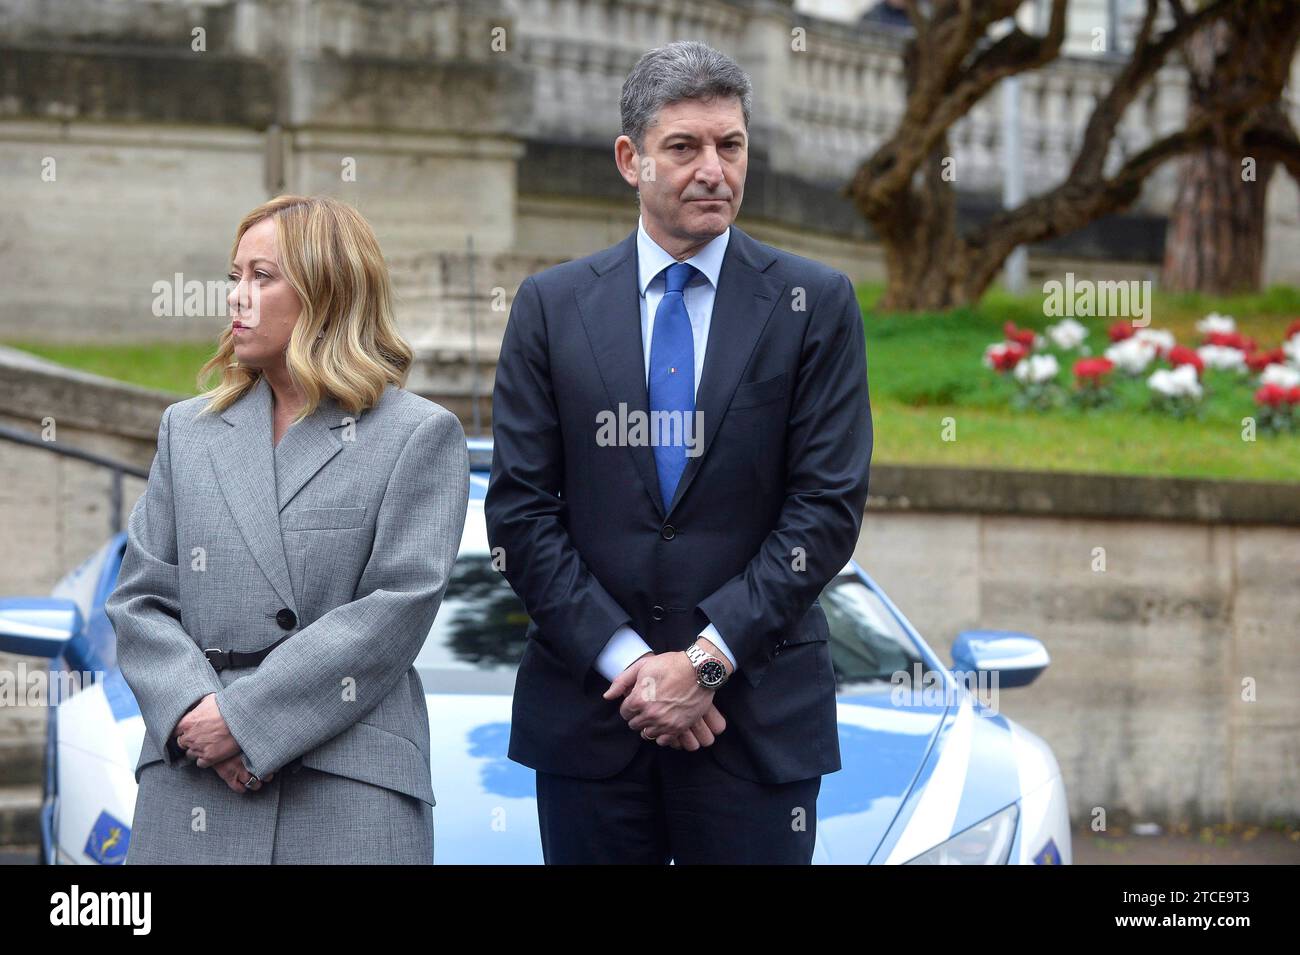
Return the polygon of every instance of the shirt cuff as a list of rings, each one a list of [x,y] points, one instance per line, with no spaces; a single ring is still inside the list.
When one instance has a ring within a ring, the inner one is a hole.
[[[699,636],[712,642],[726,657],[731,664],[733,673],[738,669],[735,658],[714,624],[710,623],[700,634]]]
[[[599,673],[612,683],[616,677],[632,663],[646,653],[652,651],[636,631],[626,624],[616,630],[597,658],[595,667]]]

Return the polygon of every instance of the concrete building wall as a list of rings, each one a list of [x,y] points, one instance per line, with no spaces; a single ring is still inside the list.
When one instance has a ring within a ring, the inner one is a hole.
[[[1073,821],[1086,821],[1101,806],[1112,823],[1153,820],[1166,824],[1295,819],[1300,810],[1300,714],[1292,688],[1300,677],[1296,619],[1300,619],[1300,527],[1131,519],[879,511],[868,509],[856,554],[947,663],[954,637],[965,629],[996,628],[1028,632],[1044,641],[1052,663],[1034,685],[999,692],[999,710],[1048,741],[1062,767]],[[1105,548],[1106,570],[1094,569],[1094,548]],[[1256,697],[1243,698],[1249,682]]]

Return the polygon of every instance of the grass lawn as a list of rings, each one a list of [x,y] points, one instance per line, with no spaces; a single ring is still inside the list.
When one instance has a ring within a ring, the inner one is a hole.
[[[1002,340],[1005,320],[1040,331],[1060,319],[1043,316],[1042,295],[1013,296],[994,288],[977,307],[940,314],[881,314],[873,307],[882,290],[878,285],[858,288],[866,330],[876,462],[1240,479],[1300,481],[1300,433],[1276,436],[1260,433],[1254,441],[1242,440],[1242,419],[1256,412],[1249,377],[1208,369],[1202,380],[1205,393],[1198,418],[1179,420],[1148,409],[1147,373],[1129,380],[1117,370],[1111,374],[1120,400],[1117,406],[1089,411],[1069,408],[1043,412],[1013,409],[1009,401],[1018,388],[1011,375],[998,375],[980,364],[985,345]],[[1155,294],[1148,327],[1173,332],[1179,344],[1200,345],[1195,323],[1213,310],[1234,316],[1241,333],[1256,338],[1261,348],[1276,348],[1288,323],[1300,313],[1300,289],[1276,288],[1257,295],[1213,299]],[[1077,318],[1089,331],[1091,354],[1101,355],[1109,343],[1106,331],[1113,318]],[[1061,357],[1061,383],[1072,385],[1071,357]],[[950,417],[955,425],[955,440],[944,441],[944,421]]]
[[[191,396],[199,392],[195,380],[199,369],[215,352],[215,343],[182,343],[119,345],[46,344],[7,340],[0,344],[26,351],[51,361],[81,370],[145,387]]]
[[[920,464],[1260,480],[1300,481],[1300,433],[1243,440],[1241,419],[1254,414],[1253,389],[1247,377],[1208,369],[1202,382],[1206,392],[1198,418],[1178,420],[1147,409],[1146,373],[1133,381],[1112,372],[1121,401],[1117,407],[1094,410],[1017,411],[1009,403],[1017,387],[1010,375],[998,375],[980,364],[985,345],[1002,339],[1005,320],[1040,331],[1059,319],[1044,317],[1041,294],[1013,296],[994,288],[977,307],[940,314],[890,315],[874,311],[882,287],[864,284],[858,291],[865,322],[875,441],[873,462],[896,464]],[[96,346],[24,344],[4,342],[72,367],[184,395],[196,394],[195,375],[213,348],[199,344]],[[1276,347],[1288,322],[1300,314],[1300,289],[1274,288],[1262,294],[1224,299],[1154,294],[1150,327],[1172,331],[1180,344],[1199,345],[1195,322],[1212,311],[1235,316],[1240,332],[1256,338],[1262,348]],[[1078,318],[1090,331],[1088,343],[1094,356],[1104,352],[1111,318]],[[945,418],[955,423],[955,440],[943,441]],[[1070,357],[1062,360],[1061,383],[1070,384]]]

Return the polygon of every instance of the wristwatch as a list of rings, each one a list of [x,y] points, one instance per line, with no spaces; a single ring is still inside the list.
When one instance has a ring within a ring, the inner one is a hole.
[[[719,659],[710,655],[703,649],[696,644],[692,644],[685,651],[697,674],[698,685],[705,689],[716,690],[726,683],[729,678],[725,664]]]

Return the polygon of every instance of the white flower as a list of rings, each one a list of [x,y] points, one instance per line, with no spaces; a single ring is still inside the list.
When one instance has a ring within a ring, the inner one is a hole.
[[[1103,356],[1113,362],[1115,366],[1130,374],[1140,374],[1156,356],[1156,346],[1151,342],[1134,337],[1130,337],[1108,347]]]
[[[1279,363],[1271,363],[1264,368],[1259,381],[1261,386],[1272,384],[1278,385],[1284,388],[1290,388],[1300,385],[1300,370]]]
[[[1014,371],[1015,377],[1022,382],[1027,380],[1033,383],[1048,381],[1056,377],[1059,371],[1059,365],[1054,355],[1046,354],[1042,355],[1030,355],[1017,364]]]
[[[1154,346],[1161,352],[1166,352],[1176,345],[1174,334],[1168,331],[1148,328],[1142,328],[1137,330],[1131,338],[1146,342]]]
[[[1292,364],[1300,366],[1300,331],[1295,333],[1283,343],[1282,348]]]
[[[1086,340],[1088,332],[1085,326],[1072,318],[1066,318],[1059,322],[1044,329],[1046,335],[1056,347],[1067,350],[1076,348]]]
[[[1202,389],[1194,366],[1187,363],[1172,370],[1160,369],[1154,372],[1147,381],[1151,389],[1165,396],[1174,397],[1190,396],[1199,400],[1202,396]]]
[[[1206,368],[1213,368],[1227,370],[1245,370],[1245,354],[1239,349],[1226,346],[1208,345],[1203,345],[1196,350]]]
[[[1218,313],[1211,313],[1197,323],[1196,329],[1206,335],[1217,333],[1230,333],[1236,331],[1235,320],[1230,316],[1222,315]]]

